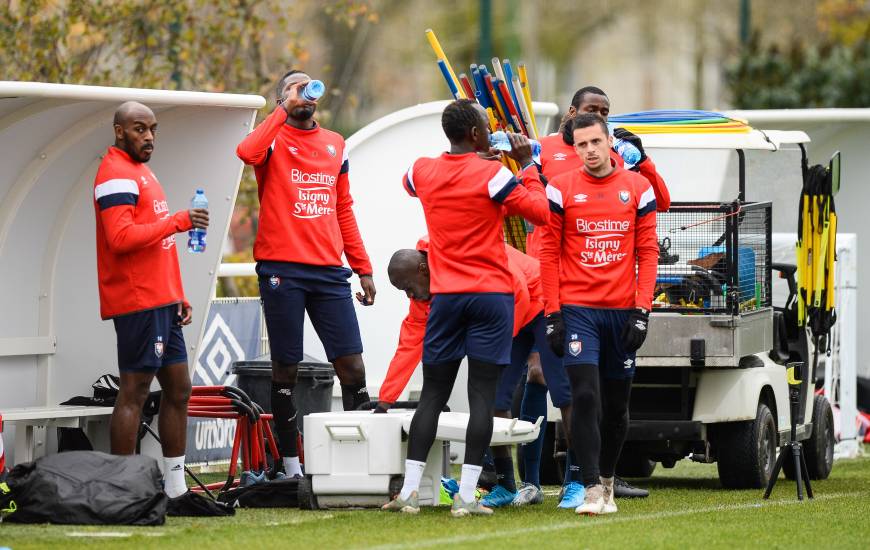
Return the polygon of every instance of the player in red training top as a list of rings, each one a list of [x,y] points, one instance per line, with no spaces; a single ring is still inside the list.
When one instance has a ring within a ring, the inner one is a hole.
[[[656,239],[655,194],[649,182],[638,174],[622,169],[609,156],[612,140],[603,119],[595,113],[576,115],[569,123],[574,137],[576,151],[584,163],[583,169],[559,176],[550,181],[547,191],[552,213],[550,221],[542,230],[541,257],[548,338],[554,352],[563,356],[572,388],[572,447],[578,460],[585,490],[584,502],[575,509],[580,514],[616,513],[613,489],[615,466],[628,429],[628,403],[635,366],[635,353],[644,341],[657,270],[658,248]]]
[[[514,321],[510,366],[501,373],[497,389],[495,404],[495,416],[509,419],[514,392],[526,368],[529,351],[533,345],[540,343],[545,359],[540,381],[535,380],[525,385],[523,401],[540,399],[541,405],[523,419],[533,422],[540,416],[546,416],[546,402],[548,387],[554,405],[561,409],[566,426],[569,418],[566,412],[571,401],[570,386],[560,359],[554,356],[546,344],[539,261],[505,244],[508,264],[513,279]],[[381,388],[377,412],[385,412],[395,401],[406,385],[422,356],[424,333],[431,300],[428,260],[428,237],[419,239],[416,250],[404,249],[397,251],[391,258],[388,270],[391,283],[410,298],[409,312],[402,324],[398,347]],[[539,473],[544,429],[539,440],[524,445],[521,458],[524,463],[524,483],[518,491],[514,477],[514,467],[508,446],[500,446],[492,448],[498,484],[482,501],[485,506],[494,507],[509,505],[535,504],[542,500]]]
[[[461,99],[448,104],[442,115],[442,127],[451,145],[450,150],[436,158],[422,158],[413,163],[403,180],[407,193],[420,198],[429,231],[430,247],[429,253],[430,287],[433,296],[425,334],[423,356],[423,385],[420,401],[410,428],[404,483],[400,494],[383,508],[390,510],[413,512],[418,510],[417,494],[426,458],[435,436],[438,417],[450,394],[462,359],[468,357],[468,390],[470,417],[466,435],[465,457],[460,484],[451,513],[458,517],[474,514],[490,514],[492,510],[481,505],[474,496],[484,454],[492,433],[493,402],[500,369],[510,363],[513,316],[512,282],[504,245],[503,222],[505,214],[519,214],[538,224],[545,223],[549,216],[548,204],[537,168],[532,161],[530,143],[523,136],[510,134],[512,149],[509,154],[523,167],[518,178],[500,163],[480,158],[477,153],[490,153],[487,115],[475,100]]]
[[[558,131],[541,139],[542,150],[541,157],[542,173],[549,179],[570,171],[582,168],[583,162],[573,149],[573,138],[566,123],[577,114],[592,113],[600,115],[606,122],[610,111],[610,101],[604,91],[594,86],[588,86],[582,88],[575,93]],[[623,128],[615,128],[614,137],[623,139],[635,145],[641,153],[641,159],[632,169],[645,177],[652,187],[656,197],[657,211],[667,211],[670,205],[670,195],[663,178],[659,175],[653,162],[646,154],[639,137]],[[537,258],[540,245],[539,238],[532,230],[527,241],[527,252]],[[624,166],[624,159],[611,147],[610,157],[621,166]]]
[[[135,453],[141,413],[155,375],[162,389],[159,425],[164,461],[164,489],[170,498],[180,497],[187,491],[183,468],[186,443],[187,405],[191,389],[185,345],[181,327],[191,322],[191,308],[184,298],[174,235],[192,228],[208,228],[208,211],[200,209],[170,213],[164,193],[156,177],[147,165],[154,149],[157,121],[151,109],[139,103],[128,102],[121,105],[114,115],[115,144],[106,151],[94,181],[94,206],[96,217],[97,260],[101,317],[112,320],[116,329],[120,377],[119,392],[111,419],[111,449],[113,454],[131,454]]]
[[[303,320],[307,312],[340,381],[344,410],[353,410],[369,400],[366,387],[361,338],[348,280],[352,271],[342,266],[342,252],[358,277],[364,293],[357,293],[357,299],[364,305],[373,305],[375,294],[371,265],[360,235],[353,211],[348,176],[348,157],[345,143],[340,135],[321,127],[313,118],[317,104],[302,97],[301,92],[311,79],[305,72],[291,70],[279,80],[276,92],[278,106],[239,146],[236,154],[247,164],[254,166],[261,208],[254,252],[271,350],[272,366],[271,405],[286,476],[302,476],[297,447],[297,412],[292,397],[296,385],[298,364],[303,358]]]

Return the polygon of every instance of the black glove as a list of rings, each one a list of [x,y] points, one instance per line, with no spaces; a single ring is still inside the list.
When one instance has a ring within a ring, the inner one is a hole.
[[[614,138],[621,139],[630,143],[638,149],[641,155],[640,160],[636,163],[639,164],[644,161],[647,157],[640,138],[631,132],[623,128],[615,128],[613,132]]]
[[[561,312],[555,312],[545,316],[546,324],[546,338],[551,349],[556,356],[562,358],[564,355],[565,328]]]
[[[390,404],[379,402],[372,412],[376,414],[380,414],[387,413],[390,406]]]
[[[627,321],[623,327],[621,334],[621,339],[626,352],[632,353],[639,349],[644,342],[647,335],[647,327],[649,318],[649,314],[644,310],[640,309],[635,309],[629,316]]]

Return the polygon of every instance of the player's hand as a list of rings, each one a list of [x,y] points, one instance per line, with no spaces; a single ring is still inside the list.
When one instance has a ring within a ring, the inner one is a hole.
[[[613,132],[614,138],[621,139],[634,145],[639,151],[641,155],[640,159],[637,164],[644,161],[647,157],[640,138],[635,134],[623,128],[615,128]]]
[[[192,209],[188,211],[192,223],[194,228],[202,229],[206,229],[209,224],[209,215],[208,210],[204,209]]]
[[[370,275],[361,275],[359,278],[363,292],[356,292],[356,298],[361,304],[365,306],[373,305],[374,303],[376,291],[372,276]]]
[[[178,323],[181,326],[189,325],[192,320],[192,307],[188,302],[178,303],[177,315]]]
[[[304,98],[300,95],[302,91],[310,81],[300,81],[287,88],[283,99],[279,99],[277,102],[286,112],[289,116],[294,109],[304,104],[314,105],[317,102],[311,101]]]
[[[477,152],[478,157],[484,160],[500,161],[502,157],[502,153],[499,149],[491,148],[485,152]]]
[[[511,145],[511,151],[505,152],[508,156],[516,161],[523,167],[532,162],[531,143],[526,137],[520,134],[509,133],[507,134]]]
[[[392,404],[381,401],[379,401],[377,405],[373,410],[372,412],[376,414],[388,413],[387,412]]]
[[[565,328],[561,312],[555,312],[546,316],[546,336],[548,344],[555,355],[560,358],[564,356],[565,338]]]
[[[649,318],[649,314],[644,310],[640,309],[636,309],[629,315],[628,319],[622,329],[621,338],[625,351],[632,353],[638,350],[643,344],[647,335],[647,327]]]

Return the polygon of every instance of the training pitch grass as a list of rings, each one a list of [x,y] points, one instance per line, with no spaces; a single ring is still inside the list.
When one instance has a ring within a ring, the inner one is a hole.
[[[812,482],[817,499],[800,503],[796,499],[794,482],[780,478],[770,501],[761,500],[762,490],[727,491],[720,488],[715,466],[680,462],[673,470],[658,468],[651,479],[636,483],[652,490],[650,498],[638,500],[618,500],[619,514],[595,518],[579,517],[571,511],[556,509],[556,487],[547,487],[544,504],[517,509],[499,509],[493,517],[450,518],[446,507],[423,509],[418,516],[384,513],[375,510],[306,512],[286,509],[239,510],[233,518],[168,518],[165,527],[24,526],[0,523],[0,545],[16,550],[35,548],[114,548],[207,549],[228,548],[262,550],[269,548],[358,549],[373,550],[407,548],[519,548],[548,550],[554,548],[812,548],[870,548],[867,520],[870,515],[870,457],[836,462],[830,480]]]

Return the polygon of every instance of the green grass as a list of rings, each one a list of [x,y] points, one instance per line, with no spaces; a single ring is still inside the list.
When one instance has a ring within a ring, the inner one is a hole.
[[[870,457],[837,462],[829,480],[813,482],[816,500],[797,503],[793,482],[780,478],[771,501],[762,501],[760,490],[727,491],[720,488],[715,466],[682,462],[669,471],[659,466],[652,479],[638,484],[651,488],[651,497],[641,500],[619,500],[619,514],[596,518],[577,517],[572,511],[556,509],[555,487],[550,489],[543,505],[524,508],[498,510],[494,517],[453,520],[445,507],[425,509],[417,516],[382,513],[374,510],[306,512],[286,509],[241,510],[232,518],[204,519],[167,518],[166,526],[154,528],[100,527],[0,524],[0,545],[19,550],[34,548],[122,548],[199,549],[236,548],[244,550],[262,550],[272,548],[352,549],[421,548],[525,548],[539,550],[558,548],[796,548],[868,548],[867,519],[870,512]]]

